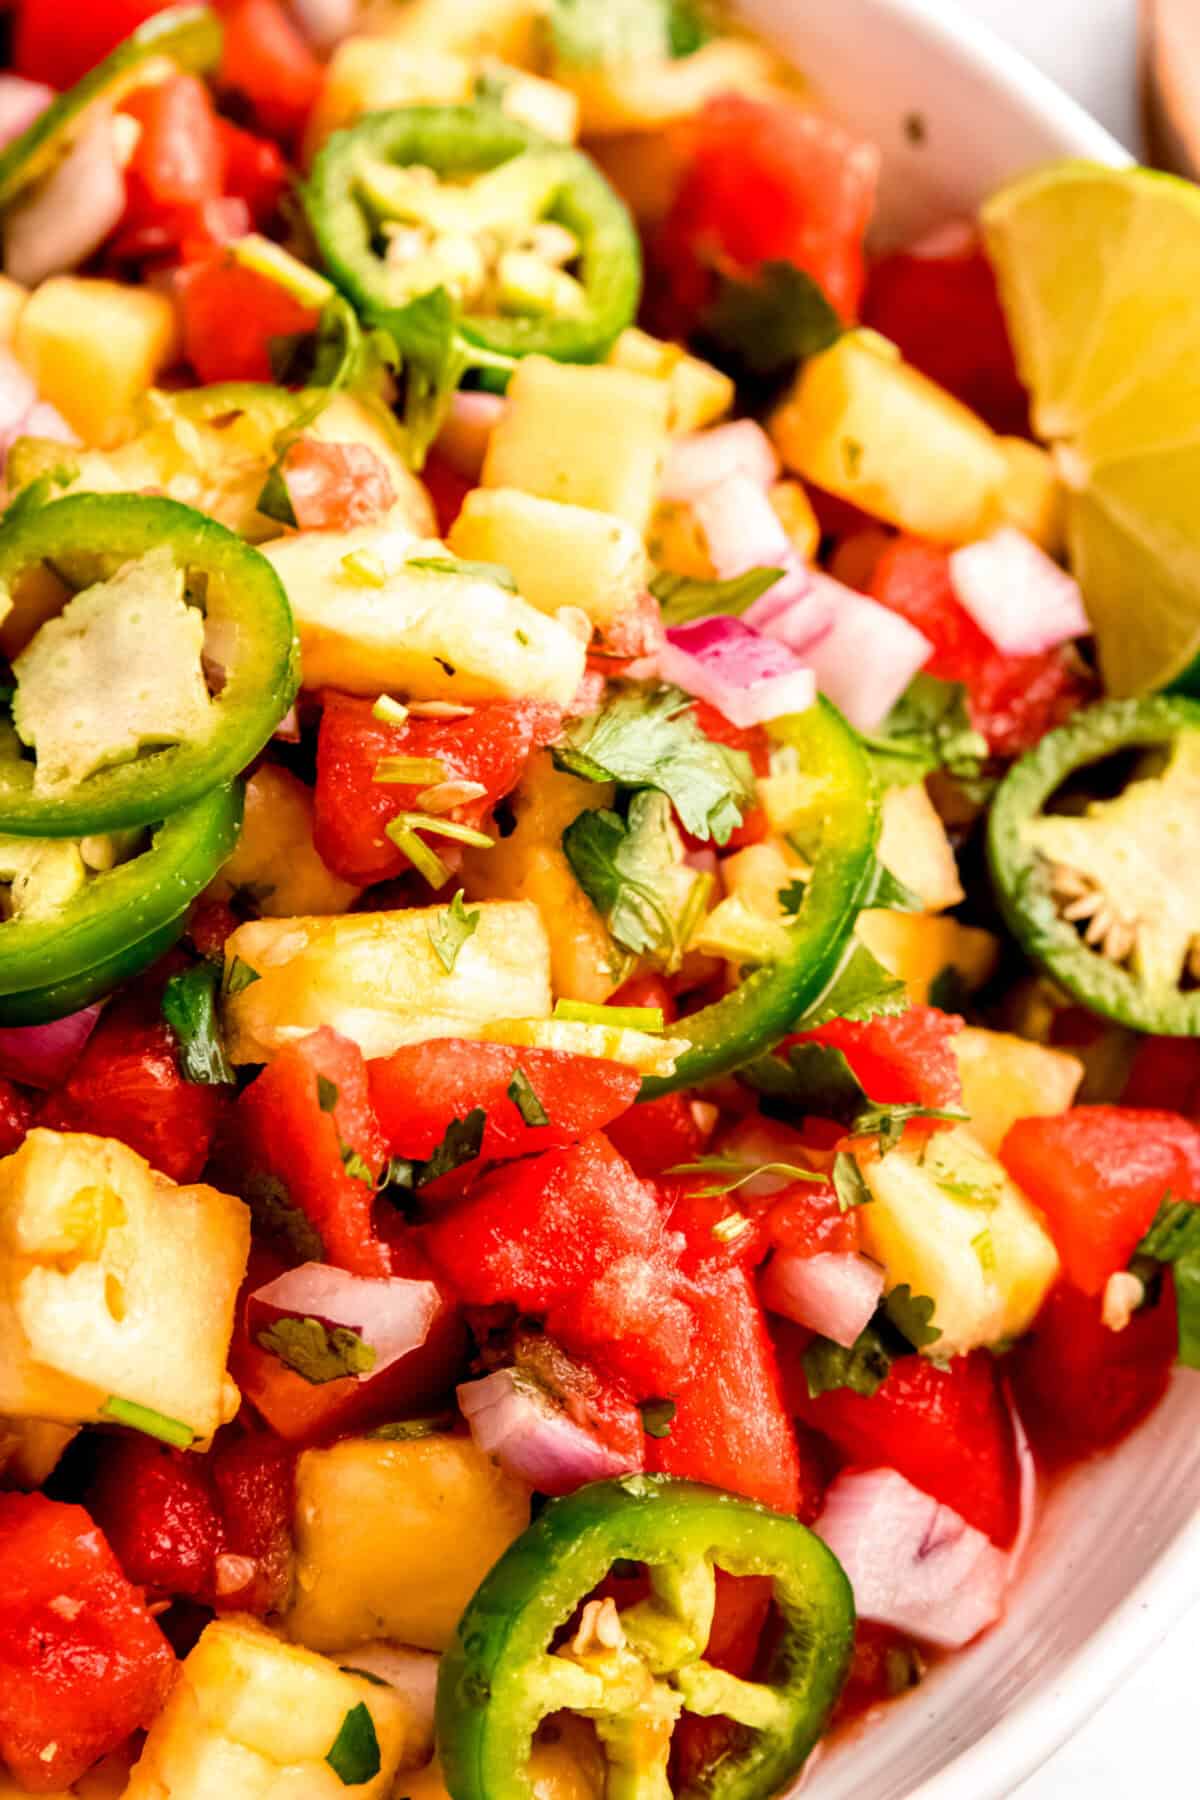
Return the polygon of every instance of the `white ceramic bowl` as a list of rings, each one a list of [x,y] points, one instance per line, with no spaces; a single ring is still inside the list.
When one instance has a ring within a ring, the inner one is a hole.
[[[918,1692],[818,1761],[804,1787],[804,1800],[1003,1800],[1078,1727],[1200,1594],[1200,1380],[1180,1373],[1161,1409],[1114,1454],[1076,1472],[1053,1491],[1038,1525],[1024,1576],[1003,1624],[931,1677]],[[975,209],[990,192],[1013,175],[1060,156],[1080,156],[1118,164],[1129,160],[1120,146],[1071,99],[1009,47],[940,0],[743,0],[744,16],[802,67],[832,112],[879,143],[885,152],[880,237],[895,240]],[[913,142],[912,116],[921,119],[921,143]]]

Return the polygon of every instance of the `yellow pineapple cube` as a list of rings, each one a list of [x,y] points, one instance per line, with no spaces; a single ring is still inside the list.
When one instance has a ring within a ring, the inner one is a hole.
[[[286,1622],[291,1636],[313,1649],[339,1652],[378,1637],[440,1653],[446,1648],[466,1604],[486,1572],[529,1522],[530,1491],[464,1436],[434,1435],[407,1440],[347,1439],[329,1448],[304,1451],[298,1464],[296,1495],[297,1578]]]
[[[956,919],[932,914],[905,914],[890,910],[872,909],[859,914],[855,934],[890,972],[905,981],[911,1005],[929,1004],[931,984],[948,968],[955,971],[970,992],[984,984],[997,964],[1000,948],[998,940],[986,930],[962,925]]]
[[[239,892],[250,892],[259,913],[271,918],[345,913],[362,891],[336,877],[317,854],[312,835],[314,804],[311,790],[288,770],[266,762],[247,779],[242,833],[235,849],[206,891],[208,899],[227,901]]]
[[[510,488],[478,488],[469,494],[447,538],[451,549],[463,559],[501,564],[510,570],[524,599],[552,617],[565,605],[580,609],[600,633],[636,605],[646,585],[649,572],[645,549],[640,535],[620,519],[588,508],[544,499]]]
[[[1052,556],[1061,555],[1066,547],[1067,494],[1050,454],[1040,446],[1022,438],[1002,437],[998,443],[1007,463],[1007,475],[997,497],[997,509],[1001,521],[1020,530]]]
[[[771,503],[798,555],[805,561],[811,561],[815,558],[821,539],[820,523],[806,491],[800,482],[788,479],[773,483],[770,492]]]
[[[881,861],[893,876],[920,898],[928,912],[940,912],[959,903],[964,897],[954,852],[944,825],[923,783],[888,788],[883,796],[882,823],[878,852]]]
[[[610,350],[607,361],[610,366],[657,379],[667,384],[670,402],[669,425],[673,433],[694,431],[716,423],[731,411],[736,391],[732,380],[712,365],[690,353],[680,344],[658,339],[634,326],[622,332]]]
[[[29,298],[29,290],[8,276],[0,275],[0,342],[11,345],[19,319]]]
[[[29,371],[43,400],[54,405],[87,445],[108,449],[129,437],[137,403],[178,352],[178,330],[175,309],[165,296],[145,286],[136,287],[91,277],[59,276],[46,281],[30,296],[18,318],[13,346],[17,357]]]
[[[964,1108],[970,1114],[972,1135],[992,1153],[996,1153],[1010,1127],[1020,1118],[1057,1115],[1070,1109],[1083,1078],[1084,1066],[1076,1056],[1007,1033],[968,1027],[953,1040],[963,1086]]]

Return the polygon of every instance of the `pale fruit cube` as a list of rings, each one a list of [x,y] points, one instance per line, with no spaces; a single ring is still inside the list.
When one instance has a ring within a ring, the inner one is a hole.
[[[34,1129],[15,1153],[0,1163],[0,1414],[72,1423],[96,1420],[110,1397],[137,1404],[184,1425],[204,1440],[237,1408],[237,1392],[224,1374],[235,1301],[249,1249],[249,1214],[240,1200],[203,1185],[176,1186],[123,1144],[104,1138]]]
[[[996,499],[1001,522],[1014,526],[1052,556],[1060,556],[1066,547],[1067,494],[1051,455],[1040,446],[1022,438],[1002,437],[998,442],[1007,464],[1007,477]]]
[[[15,334],[19,318],[29,298],[29,290],[8,276],[0,275],[0,342],[10,344]]]
[[[914,1296],[927,1296],[935,1302],[932,1322],[942,1334],[929,1350],[934,1356],[955,1355],[1021,1335],[1032,1322],[1059,1271],[1058,1255],[1037,1211],[995,1158],[961,1125],[928,1137],[911,1138],[882,1156],[862,1156],[861,1169],[871,1191],[872,1203],[858,1210],[864,1250],[884,1267],[887,1290],[906,1284]]]
[[[923,783],[888,788],[883,796],[882,823],[878,852],[881,861],[893,876],[920,898],[928,912],[939,912],[959,903],[964,897],[954,852],[944,825]]]
[[[901,359],[895,347],[875,334],[861,330],[845,334],[830,349],[804,362],[791,390],[768,423],[785,467],[879,518],[908,531],[940,541],[959,543],[977,536],[987,525],[1008,475],[1008,464],[997,439],[979,418]]]
[[[226,943],[226,971],[239,963],[259,977],[224,998],[229,1054],[234,1062],[268,1062],[283,1046],[327,1024],[359,1045],[367,1057],[387,1055],[404,1044],[445,1036],[479,1037],[488,1020],[516,1015],[547,1016],[551,1009],[549,942],[537,908],[527,901],[496,901],[479,904],[479,925],[461,947],[452,971],[444,969],[429,934],[446,909],[437,907],[326,917],[256,920],[240,926]]]
[[[246,781],[243,826],[237,846],[206,891],[208,899],[227,901],[237,893],[249,893],[262,916],[275,918],[346,913],[362,891],[333,875],[316,851],[312,834],[314,805],[311,790],[287,769],[269,763],[261,765]]]
[[[606,358],[608,365],[666,382],[669,398],[669,426],[672,433],[691,432],[719,422],[732,408],[736,394],[733,380],[677,343],[658,339],[636,327],[629,327],[619,335]]]
[[[405,1699],[390,1686],[380,1685],[305,1649],[281,1640],[251,1619],[229,1618],[210,1624],[182,1665],[176,1687],[150,1731],[124,1800],[341,1800],[347,1787],[327,1759],[350,1713],[363,1706],[371,1716],[380,1767],[372,1778],[351,1783],[351,1792],[365,1800],[388,1800],[396,1774],[420,1755],[421,1729]]]
[[[517,65],[531,65],[536,59],[537,36],[544,9],[539,0],[410,0],[402,9],[393,9],[387,23],[388,36],[408,45],[453,51],[470,56],[491,55]]]
[[[589,1057],[622,1063],[647,1076],[664,1077],[674,1073],[677,1059],[688,1047],[688,1041],[598,1021],[594,1022],[565,1019],[526,1019],[514,1018],[489,1022],[480,1034],[486,1041],[558,1051],[578,1057]]]
[[[332,132],[349,125],[366,113],[412,105],[451,105],[469,102],[473,85],[473,66],[469,57],[444,48],[414,45],[399,38],[353,35],[341,40],[325,69],[323,84],[307,125],[304,142],[304,155],[309,162]]]
[[[1001,948],[995,936],[979,928],[966,926],[951,917],[927,914],[905,914],[891,910],[871,909],[860,914],[855,929],[858,937],[890,973],[905,981],[910,1005],[929,1004],[931,984],[947,969],[954,970],[970,992],[981,987],[995,969]]]
[[[87,444],[106,449],[123,441],[130,433],[136,404],[178,352],[176,310],[165,296],[145,286],[131,286],[94,278],[61,275],[44,282],[29,298],[18,319],[13,349],[33,378],[42,399],[55,407]]]
[[[547,700],[564,706],[574,697],[585,668],[585,646],[573,631],[490,579],[454,569],[451,553],[438,543],[414,540],[402,532],[362,529],[344,533],[306,531],[263,547],[288,593],[300,642],[303,686],[312,689],[328,686],[368,696],[391,690],[413,698],[467,703],[494,698]],[[364,579],[360,558],[373,573]]]
[[[552,69],[556,79],[569,85],[580,101],[582,130],[585,136],[658,132],[675,121],[692,117],[717,95],[730,92],[765,95],[771,92],[783,75],[782,65],[771,50],[747,38],[718,38],[682,58],[645,56],[618,62],[570,65],[563,59]]]
[[[773,484],[769,492],[771,503],[797,554],[805,561],[812,561],[815,557],[821,540],[821,527],[815,511],[806,491],[799,481],[784,479]]]
[[[963,1086],[964,1108],[970,1114],[972,1134],[990,1151],[996,1154],[1008,1130],[1017,1120],[1027,1117],[1050,1117],[1069,1110],[1085,1072],[1078,1057],[1011,1034],[969,1027],[958,1034],[953,1042]]]
[[[297,1579],[286,1623],[291,1636],[313,1648],[339,1652],[380,1637],[429,1650],[444,1651],[469,1599],[487,1571],[529,1522],[529,1489],[476,1447],[470,1437],[438,1434],[402,1441],[349,1438],[329,1448],[304,1451],[298,1464],[296,1498]]]
[[[532,355],[521,362],[507,389],[509,404],[492,433],[483,468],[484,487],[514,488],[545,498],[613,514],[644,536],[649,521],[669,439],[669,394],[662,381],[612,367],[571,365]]]
[[[564,606],[579,608],[602,634],[616,618],[637,605],[650,573],[641,536],[619,518],[579,506],[543,499],[512,488],[480,488],[469,493],[448,537],[450,548],[461,558],[501,564],[510,570],[524,599],[552,617]]]

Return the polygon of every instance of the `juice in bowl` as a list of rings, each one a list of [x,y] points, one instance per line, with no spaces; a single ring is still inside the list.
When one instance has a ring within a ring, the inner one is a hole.
[[[1054,1737],[1045,1724],[951,1760],[1093,1631],[1194,1509],[1193,1369],[1200,1360],[1200,923],[1187,852],[1200,812],[1200,617],[1189,461],[1200,418],[1189,303],[1200,216],[1187,184],[1119,166],[1103,136],[971,32],[883,2],[746,24],[685,3],[100,4],[72,29],[61,0],[15,8],[0,176],[7,512],[0,523],[7,754],[0,768],[0,1214],[6,1273],[0,1377],[0,1760],[13,1793],[496,1800],[787,1792],[1002,1794]],[[854,76],[836,34],[876,29],[877,77]],[[1097,1691],[1104,1631],[1077,1688]]]

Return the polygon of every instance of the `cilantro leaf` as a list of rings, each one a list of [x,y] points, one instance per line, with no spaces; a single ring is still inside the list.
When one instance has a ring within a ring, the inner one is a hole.
[[[329,1114],[333,1113],[338,1103],[339,1093],[338,1085],[330,1079],[322,1074],[318,1073],[316,1079],[316,1090],[319,1109],[324,1113]]]
[[[779,890],[777,898],[784,913],[794,916],[801,910],[809,885],[806,879],[797,876],[784,888]]]
[[[361,1786],[375,1779],[382,1767],[381,1754],[373,1718],[365,1702],[360,1702],[347,1712],[333,1744],[324,1759],[345,1786]]]
[[[844,325],[820,286],[811,276],[790,261],[777,260],[763,263],[750,281],[720,273],[717,295],[701,318],[700,333],[722,361],[755,376],[775,376],[797,363],[830,347],[843,333]]]
[[[1138,1246],[1135,1255],[1173,1266],[1178,1319],[1179,1359],[1187,1367],[1200,1369],[1200,1206],[1191,1202],[1173,1200],[1168,1192],[1152,1225]]]
[[[645,1400],[638,1403],[638,1408],[646,1435],[653,1439],[660,1440],[668,1438],[671,1434],[671,1426],[677,1411],[676,1402],[666,1398]]]
[[[962,1110],[929,1107],[914,1103],[874,1103],[854,1072],[844,1052],[834,1046],[811,1042],[791,1045],[785,1062],[777,1056],[764,1057],[743,1072],[748,1082],[762,1094],[761,1109],[765,1115],[789,1122],[814,1116],[840,1124],[854,1136],[878,1136],[880,1155],[885,1155],[901,1141],[905,1124],[914,1119],[964,1120],[967,1116]]]
[[[904,981],[891,975],[863,944],[853,940],[850,952],[824,995],[795,1027],[800,1030],[813,1029],[834,1019],[862,1022],[877,1016],[892,1016],[905,1011],[908,1005],[907,990]]]
[[[902,1284],[885,1295],[884,1306],[887,1317],[908,1343],[918,1350],[934,1344],[943,1336],[942,1331],[932,1323],[936,1303],[928,1296],[914,1295],[909,1284]]]
[[[214,964],[202,963],[168,980],[164,988],[161,1005],[162,1016],[177,1037],[180,1072],[189,1083],[214,1085],[232,1083],[236,1078],[226,1053],[216,1007],[216,999],[221,973]]]
[[[709,1173],[730,1178],[695,1191],[698,1197],[719,1197],[733,1192],[762,1175],[781,1175],[793,1181],[823,1182],[825,1177],[819,1173],[785,1162],[770,1162],[750,1164],[739,1158],[715,1154],[698,1157],[693,1162],[671,1166],[665,1173],[672,1175],[683,1175]]]
[[[692,54],[711,38],[706,8],[692,0],[551,0],[547,9],[547,22],[554,62],[576,68],[610,68],[628,63],[681,58]]]
[[[429,447],[440,428],[451,399],[468,368],[474,365],[511,369],[516,365],[512,357],[487,352],[469,343],[460,330],[459,311],[445,287],[438,286],[386,314],[387,335],[393,344],[404,344],[404,355],[400,366],[403,395],[401,407],[410,463],[419,472]]]
[[[978,790],[989,753],[986,739],[971,724],[964,685],[941,680],[923,672],[917,674],[875,735],[862,735],[862,742],[870,754],[874,775],[882,786],[909,785],[942,768],[973,791]]]
[[[626,819],[610,810],[585,810],[563,831],[562,848],[577,880],[596,909],[616,944],[636,955],[656,952],[670,958],[678,947],[677,925],[672,904],[672,879],[681,867],[681,845],[673,824],[670,803],[662,793],[649,788],[633,795]]]
[[[464,945],[477,929],[481,915],[480,911],[466,912],[464,904],[464,890],[458,889],[448,907],[441,911],[436,921],[427,925],[427,933],[431,946],[447,974],[452,974],[459,955]]]
[[[930,1006],[947,1013],[960,1015],[969,1011],[971,996],[966,981],[960,969],[949,963],[941,968],[930,982],[928,999]]]
[[[921,897],[899,880],[878,858],[869,889],[863,903],[864,907],[878,908],[919,915],[925,911],[925,905]]]
[[[511,593],[517,593],[517,583],[511,571],[502,564],[467,560],[448,554],[444,556],[411,557],[406,560],[406,567],[414,569],[450,575],[484,580]]]
[[[624,787],[657,789],[668,797],[685,829],[694,837],[724,845],[754,798],[753,775],[748,755],[708,739],[697,724],[691,699],[676,688],[662,687],[653,690],[635,689],[614,695],[599,712],[570,722],[562,743],[553,750],[554,765],[585,780],[616,783]]]
[[[802,1358],[810,1397],[815,1399],[824,1393],[845,1388],[864,1397],[873,1397],[890,1372],[892,1357],[880,1331],[871,1323],[864,1328],[852,1347],[844,1347],[827,1338],[817,1337],[807,1347]]]
[[[348,1327],[330,1327],[313,1317],[285,1317],[257,1333],[256,1342],[310,1384],[315,1385],[371,1372],[377,1360],[376,1351]]]
[[[230,997],[235,996],[262,978],[260,973],[239,957],[235,956],[229,968],[224,986],[225,996]]]
[[[283,473],[281,459],[277,459],[272,465],[255,503],[256,511],[267,517],[289,528],[297,528],[298,522]]]
[[[374,1179],[371,1169],[360,1153],[348,1145],[342,1144],[340,1148],[341,1160],[348,1176],[374,1189]]]
[[[515,1070],[507,1090],[508,1097],[512,1100],[525,1124],[533,1128],[549,1126],[550,1120],[549,1115],[524,1070],[518,1066]]]
[[[465,1116],[452,1119],[441,1142],[426,1160],[392,1157],[386,1168],[380,1190],[382,1197],[402,1206],[405,1195],[414,1193],[439,1178],[476,1159],[481,1151],[487,1116],[483,1107],[472,1108]]]
[[[260,1171],[250,1175],[243,1184],[242,1195],[250,1209],[253,1221],[261,1233],[274,1238],[289,1248],[299,1262],[324,1261],[324,1246],[318,1231],[303,1211],[294,1205],[285,1184],[275,1175]]]
[[[782,578],[784,570],[772,567],[760,567],[726,580],[702,580],[665,571],[657,571],[649,583],[650,592],[660,601],[664,626],[675,627],[714,615],[739,616]]]
[[[853,1208],[873,1202],[873,1196],[854,1156],[847,1151],[839,1151],[835,1157],[832,1173],[832,1181],[840,1212],[844,1213]]]
[[[450,1432],[456,1420],[449,1414],[442,1415],[388,1422],[375,1427],[365,1434],[370,1438],[389,1441],[413,1441]]]

